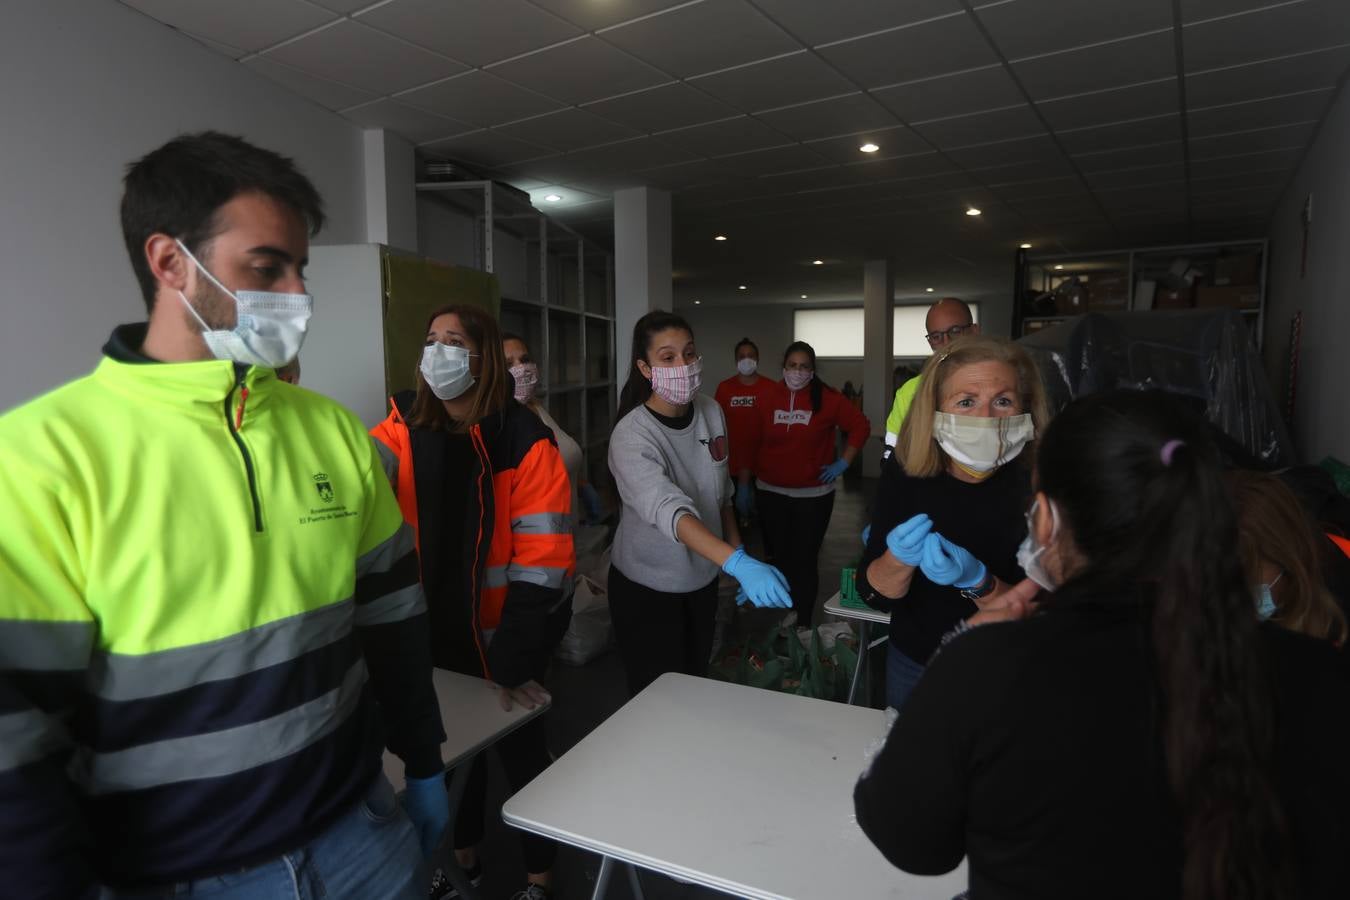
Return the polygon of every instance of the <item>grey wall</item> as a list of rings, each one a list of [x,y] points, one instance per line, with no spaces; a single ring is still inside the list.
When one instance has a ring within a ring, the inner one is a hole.
[[[1313,145],[1280,203],[1271,226],[1271,264],[1268,276],[1268,311],[1264,345],[1267,368],[1277,395],[1283,398],[1286,388],[1291,317],[1300,309],[1303,313],[1300,360],[1293,434],[1301,458],[1313,463],[1330,454],[1350,462],[1350,421],[1345,400],[1346,344],[1350,337],[1350,255],[1345,252],[1346,236],[1350,231],[1350,97],[1343,89],[1327,116]],[[1303,237],[1302,212],[1308,194],[1312,195],[1312,221],[1308,239],[1306,275],[1299,275]]]
[[[234,133],[295,158],[326,198],[331,221],[318,243],[349,243],[365,240],[361,129],[277,86],[235,62],[122,5],[104,0],[9,0],[0,34],[0,118],[7,126],[0,147],[0,308],[6,316],[0,330],[0,410],[7,409],[91,369],[99,359],[99,349],[113,325],[144,318],[145,312],[123,245],[117,216],[124,165],[181,132],[211,128]],[[316,316],[323,316],[322,298],[316,296]]]

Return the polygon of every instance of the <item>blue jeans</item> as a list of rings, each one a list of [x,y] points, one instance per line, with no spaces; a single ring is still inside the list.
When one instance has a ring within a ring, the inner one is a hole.
[[[425,900],[430,880],[416,831],[405,814],[388,780],[380,772],[364,799],[311,842],[273,860],[241,871],[144,891],[119,892],[104,887],[99,900],[145,900],[174,897],[208,897],[214,900]]]
[[[918,682],[926,668],[898,650],[894,644],[888,644],[886,675],[886,705],[899,711]]]

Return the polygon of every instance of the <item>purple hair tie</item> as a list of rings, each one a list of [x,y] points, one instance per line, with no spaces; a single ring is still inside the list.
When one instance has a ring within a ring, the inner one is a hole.
[[[1169,467],[1172,463],[1174,454],[1176,450],[1184,445],[1184,441],[1178,439],[1174,439],[1165,443],[1162,447],[1160,453],[1160,458],[1164,466]]]

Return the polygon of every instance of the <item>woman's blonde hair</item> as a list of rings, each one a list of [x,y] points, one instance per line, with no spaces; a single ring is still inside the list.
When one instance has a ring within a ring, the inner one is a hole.
[[[1270,589],[1277,608],[1271,620],[1291,630],[1339,644],[1347,637],[1347,622],[1336,601],[1327,588],[1322,575],[1323,554],[1327,551],[1326,544],[1290,488],[1275,475],[1238,470],[1225,473],[1224,478],[1236,508],[1238,531],[1238,555],[1247,584],[1252,585],[1263,583],[1262,563],[1268,561],[1284,574]]]
[[[934,437],[934,415],[939,410],[945,382],[959,369],[974,363],[995,362],[1007,364],[1015,370],[1021,411],[1031,415],[1036,437],[1040,437],[1050,418],[1040,377],[1034,362],[1021,346],[1005,339],[973,335],[957,339],[929,358],[920,374],[920,386],[902,425],[896,449],[896,457],[906,473],[914,477],[934,477],[947,470],[949,459]],[[1019,455],[1028,462],[1034,458],[1034,440]]]
[[[452,421],[441,400],[435,396],[420,370],[420,356],[416,376],[416,396],[406,421],[411,427],[464,432],[487,416],[504,408],[511,397],[502,339],[496,321],[488,311],[473,305],[447,305],[434,310],[427,320],[427,331],[438,317],[454,314],[459,320],[465,334],[476,344],[481,363],[480,372],[476,380],[474,400],[464,421]]]

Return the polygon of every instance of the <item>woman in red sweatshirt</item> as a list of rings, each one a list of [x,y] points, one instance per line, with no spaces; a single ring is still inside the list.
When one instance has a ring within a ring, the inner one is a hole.
[[[750,454],[751,467],[740,470],[739,477],[747,485],[753,476],[758,490],[758,504],[768,553],[788,579],[799,626],[810,626],[819,586],[818,557],[832,512],[836,479],[851,465],[870,433],[869,420],[837,391],[827,386],[815,375],[816,355],[811,345],[796,341],[785,350],[782,382],[773,386],[761,406]],[[848,443],[841,456],[836,458],[836,428],[845,432]]]

